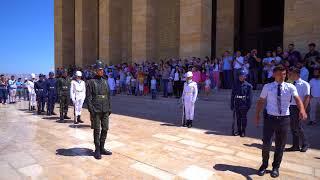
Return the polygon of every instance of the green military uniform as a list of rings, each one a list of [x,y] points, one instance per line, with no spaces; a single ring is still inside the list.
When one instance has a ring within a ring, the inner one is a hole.
[[[67,116],[68,108],[68,107],[70,103],[70,91],[71,81],[69,77],[59,77],[57,81],[57,92],[59,100],[60,106],[60,121],[63,122],[64,122],[64,119],[71,119]]]
[[[95,159],[101,159],[101,154],[109,155],[113,154],[111,152],[104,149],[104,146],[107,135],[107,132],[109,128],[109,115],[111,114],[110,95],[110,90],[108,85],[107,80],[102,77],[97,76],[87,81],[87,85],[86,94],[88,109],[90,113],[91,124],[91,128],[94,129],[93,136],[94,134],[94,142],[96,150],[95,151]],[[101,62],[97,62],[96,68],[103,69],[103,65]]]

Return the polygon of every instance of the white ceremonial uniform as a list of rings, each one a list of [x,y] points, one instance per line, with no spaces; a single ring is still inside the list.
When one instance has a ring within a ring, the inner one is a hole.
[[[37,102],[36,104],[36,95],[34,87],[34,84],[35,82],[31,80],[29,80],[26,85],[29,93],[29,96],[30,106],[36,106]]]
[[[194,118],[194,106],[197,98],[198,92],[197,83],[193,81],[189,82],[185,82],[184,84],[184,88],[183,90],[182,99],[184,104],[185,110],[185,114],[186,120],[193,120]]]
[[[295,86],[297,89],[299,96],[303,103],[305,96],[309,96],[310,94],[310,87],[309,83],[305,81],[300,78],[299,79],[295,81]],[[297,105],[294,98],[292,98],[291,106],[292,105]]]
[[[73,102],[75,109],[75,116],[77,116],[81,115],[81,112],[82,108],[86,95],[86,86],[84,81],[82,80],[72,80],[71,83],[70,92],[70,96]]]
[[[16,80],[11,80],[11,78],[8,82],[9,88],[9,102],[11,102],[11,103],[16,101],[16,93],[17,89]]]
[[[297,88],[292,84],[290,83],[283,82],[281,85],[281,110],[280,108],[281,114],[279,112],[277,101],[277,96],[278,84],[277,82],[273,82],[265,85],[264,86],[260,96],[261,98],[266,99],[267,103],[266,109],[268,114],[274,116],[289,116],[290,114],[289,108],[290,106],[291,97],[298,96]]]

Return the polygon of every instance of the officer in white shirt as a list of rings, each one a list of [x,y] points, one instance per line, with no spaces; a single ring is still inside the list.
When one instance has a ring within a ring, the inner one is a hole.
[[[16,97],[17,87],[16,83],[15,76],[11,76],[11,78],[8,82],[9,88],[9,101],[10,105],[12,103],[16,103]]]
[[[274,160],[272,164],[273,168],[270,174],[272,178],[279,177],[279,169],[282,159],[283,153],[285,148],[286,142],[290,121],[290,112],[289,110],[291,98],[293,98],[295,101],[299,110],[299,115],[302,120],[306,119],[307,117],[303,104],[298,94],[296,87],[292,84],[284,82],[286,75],[286,69],[282,66],[275,67],[273,72],[275,80],[274,82],[264,85],[264,86],[257,104],[255,118],[255,122],[258,127],[260,119],[260,114],[264,107],[266,101],[266,107],[263,131],[262,164],[257,173],[259,176],[263,176],[266,172],[267,166],[268,168],[269,155],[272,143],[272,138],[275,133],[275,147]]]
[[[286,151],[297,151],[306,152],[309,146],[304,132],[303,125],[299,117],[299,109],[298,109],[296,101],[293,99],[291,99],[290,112],[290,125],[293,138],[293,146],[289,148],[286,149]],[[293,81],[293,84],[297,89],[299,96],[302,101],[306,111],[307,106],[308,107],[310,100],[310,87],[309,83],[301,79],[300,74],[300,69],[293,67],[289,69],[289,79]],[[302,146],[300,150],[300,138],[301,140],[301,144]]]
[[[76,75],[76,79],[71,81],[70,94],[70,96],[72,100],[74,106],[75,116],[74,120],[74,124],[83,123],[83,122],[81,119],[81,112],[82,108],[86,95],[86,87],[85,82],[81,79],[82,75],[82,73],[81,71],[77,71],[75,75]]]
[[[33,111],[35,110],[36,102],[36,95],[34,87],[35,81],[35,74],[32,73],[31,76],[31,80],[27,81],[27,85],[29,96],[29,110]]]
[[[316,68],[315,70],[314,68],[314,78],[310,80],[311,94],[310,106],[311,110],[310,115],[310,122],[307,124],[310,125],[315,125],[316,123],[316,117],[317,109],[319,108],[320,104],[320,68]]]
[[[187,79],[185,83],[184,82],[184,87],[182,95],[182,100],[184,105],[186,124],[183,126],[188,126],[188,128],[191,128],[192,126],[192,122],[194,118],[194,111],[195,103],[197,99],[198,91],[197,83],[191,80],[193,75],[191,71],[190,71],[186,73],[186,77]]]

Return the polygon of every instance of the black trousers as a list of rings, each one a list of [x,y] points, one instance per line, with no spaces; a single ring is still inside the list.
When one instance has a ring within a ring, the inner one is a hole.
[[[283,154],[284,151],[287,138],[287,135],[290,123],[290,119],[289,116],[285,116],[277,117],[279,116],[266,115],[264,120],[263,135],[263,144],[262,153],[263,165],[267,167],[269,159],[269,155],[272,144],[272,140],[274,133],[275,135],[275,149],[274,158],[273,165],[272,163],[273,168],[279,168],[282,160]]]
[[[299,117],[299,110],[297,106],[295,105],[291,105],[290,108],[290,125],[293,138],[293,146],[299,148],[300,146],[300,138],[301,140],[302,147],[303,146],[309,145],[308,144],[306,137],[304,133],[303,125]]]
[[[247,124],[247,117],[248,109],[244,109],[245,108],[241,109],[236,109],[237,124],[238,130],[239,133],[244,132],[245,132],[245,131]]]

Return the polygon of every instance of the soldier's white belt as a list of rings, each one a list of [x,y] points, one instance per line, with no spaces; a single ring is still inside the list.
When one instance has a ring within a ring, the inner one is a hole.
[[[63,89],[68,89],[68,86],[62,86]]]
[[[246,96],[235,96],[235,98],[242,99],[246,98]]]
[[[55,89],[55,87],[48,87],[51,89]]]

